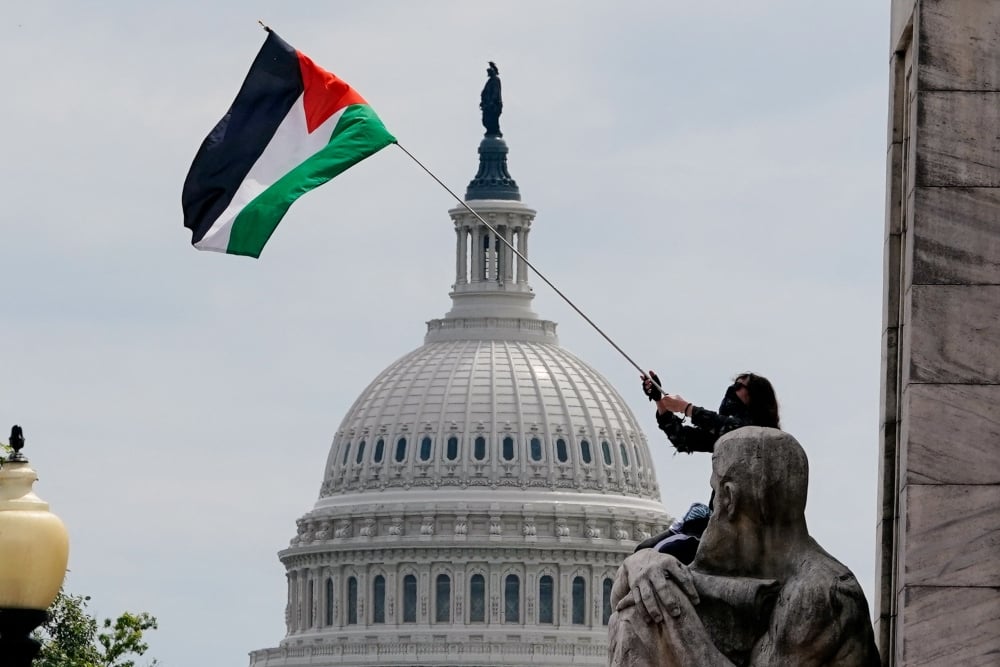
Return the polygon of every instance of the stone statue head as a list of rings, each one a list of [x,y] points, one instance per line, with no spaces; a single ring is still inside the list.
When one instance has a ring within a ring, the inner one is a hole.
[[[696,567],[733,574],[759,575],[756,569],[769,555],[766,551],[772,543],[771,536],[780,535],[793,536],[806,533],[804,510],[806,505],[808,482],[808,462],[804,451],[794,437],[777,429],[751,426],[738,429],[720,438],[715,446],[711,482],[714,495],[712,516],[704,533],[695,563]]]

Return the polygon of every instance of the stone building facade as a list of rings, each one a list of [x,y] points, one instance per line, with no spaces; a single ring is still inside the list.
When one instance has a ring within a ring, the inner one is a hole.
[[[990,0],[892,0],[891,7],[890,97],[885,255],[881,427],[881,519],[879,523],[876,628],[885,665],[996,665],[1000,651],[1000,290],[1000,3]]]
[[[525,206],[507,168],[507,145],[496,136],[481,142],[479,171],[466,192],[466,203],[493,227],[492,231],[463,206],[449,211],[455,231],[455,275],[450,312],[429,322],[424,345],[391,364],[363,390],[334,436],[317,503],[297,523],[297,534],[279,555],[287,570],[286,636],[277,647],[251,653],[251,667],[362,665],[604,665],[606,659],[611,583],[618,566],[638,541],[664,529],[670,520],[662,507],[646,439],[622,398],[598,372],[559,346],[554,322],[540,319],[533,310],[528,267],[497,236],[501,236],[526,257],[536,211]]]

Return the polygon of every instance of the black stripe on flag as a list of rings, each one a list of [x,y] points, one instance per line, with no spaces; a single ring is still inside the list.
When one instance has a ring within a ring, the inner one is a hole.
[[[182,193],[184,226],[192,230],[192,244],[199,242],[231,202],[239,186],[271,140],[280,124],[303,91],[299,61],[295,50],[270,30],[267,39],[257,55],[242,86],[229,110],[208,135],[198,150],[184,183]]]

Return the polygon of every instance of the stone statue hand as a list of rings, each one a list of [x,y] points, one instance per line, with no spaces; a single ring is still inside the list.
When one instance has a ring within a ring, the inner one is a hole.
[[[617,600],[616,611],[620,611],[630,606],[636,606],[641,617],[648,623],[662,623],[666,618],[665,613],[676,619],[682,612],[679,595],[685,596],[696,606],[700,601],[691,575],[687,567],[671,555],[659,553],[652,549],[643,549],[625,559],[616,579],[615,588],[612,592],[612,601]]]

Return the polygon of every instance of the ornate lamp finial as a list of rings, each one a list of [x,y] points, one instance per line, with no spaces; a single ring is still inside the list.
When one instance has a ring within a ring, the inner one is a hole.
[[[22,427],[18,425],[12,425],[9,443],[14,452],[8,461],[26,461],[26,457],[21,452],[25,444],[25,440]]]

